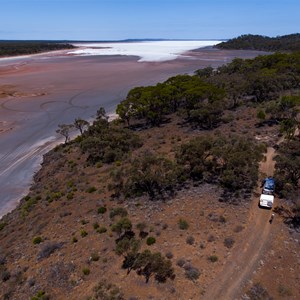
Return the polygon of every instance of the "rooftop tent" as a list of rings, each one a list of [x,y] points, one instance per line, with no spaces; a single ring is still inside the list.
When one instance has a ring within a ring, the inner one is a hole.
[[[272,178],[269,177],[265,179],[264,188],[264,189],[273,190],[274,190],[275,184],[275,180]]]

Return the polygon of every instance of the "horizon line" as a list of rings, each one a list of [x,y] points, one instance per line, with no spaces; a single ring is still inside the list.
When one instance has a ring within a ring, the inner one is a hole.
[[[107,42],[128,42],[147,41],[217,41],[225,41],[229,39],[227,38],[219,38],[213,39],[215,38],[207,39],[174,39],[154,38],[129,38],[131,39],[101,40],[92,40],[66,39],[0,39],[0,42],[70,42],[74,43],[79,42]]]

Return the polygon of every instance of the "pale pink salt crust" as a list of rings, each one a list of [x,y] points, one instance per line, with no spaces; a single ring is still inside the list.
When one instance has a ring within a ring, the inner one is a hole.
[[[219,50],[207,47],[185,53],[184,56],[172,61],[160,62],[151,62],[137,63],[137,57],[119,56],[98,56],[84,57],[68,55],[67,50],[28,56],[21,60],[7,62],[3,65],[0,58],[0,86],[7,85],[15,86],[15,91],[14,95],[10,95],[11,101],[3,107],[0,112],[0,120],[2,115],[7,113],[6,109],[11,107],[13,108],[18,106],[17,99],[24,101],[28,100],[28,105],[29,109],[33,108],[39,110],[41,104],[40,101],[30,101],[38,98],[42,99],[43,95],[51,95],[52,98],[56,98],[56,95],[63,92],[72,95],[74,91],[99,90],[100,94],[103,90],[110,93],[114,93],[114,88],[118,89],[121,85],[126,92],[131,88],[138,85],[154,84],[176,74],[183,73],[187,73],[191,74],[197,69],[209,66],[216,67],[222,64],[230,62],[234,57],[249,58],[254,57],[261,53],[256,51],[241,51]],[[115,106],[127,93],[123,93],[121,98],[114,102]],[[0,97],[0,106],[3,102],[5,97]],[[39,107],[34,108],[35,104]]]

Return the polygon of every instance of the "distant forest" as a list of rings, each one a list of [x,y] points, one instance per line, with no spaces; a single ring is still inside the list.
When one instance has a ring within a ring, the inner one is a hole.
[[[57,50],[68,49],[72,49],[76,47],[70,44],[58,42],[48,41],[0,41],[0,57],[7,56],[24,55],[33,54],[50,51]]]
[[[251,50],[274,51],[300,51],[300,33],[295,33],[297,34],[293,34],[282,36],[278,36],[273,38],[265,36],[247,34],[249,35],[242,35],[236,38],[231,39],[226,42],[223,42],[215,46],[216,48],[221,49],[232,49]]]

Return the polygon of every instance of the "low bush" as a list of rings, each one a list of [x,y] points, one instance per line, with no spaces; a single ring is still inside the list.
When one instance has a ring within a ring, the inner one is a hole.
[[[51,298],[43,291],[38,291],[36,295],[31,298],[31,300],[48,300]]]
[[[99,215],[100,214],[104,214],[107,210],[107,208],[103,206],[102,206],[100,207],[99,207],[97,211]]]
[[[116,216],[125,217],[129,214],[128,213],[126,209],[122,207],[119,207],[111,209],[110,214],[110,218],[112,219]]]
[[[41,250],[38,255],[38,260],[45,258],[47,258],[53,253],[57,250],[61,249],[63,247],[63,243],[62,242],[56,243],[58,242],[50,242],[43,246]]]
[[[36,237],[32,239],[34,240],[32,240],[33,244],[36,244],[34,245],[39,244],[42,242],[42,238],[39,236]]]
[[[185,271],[185,276],[189,279],[195,281],[193,280],[197,280],[200,276],[200,272],[197,268],[193,267],[190,268]]]
[[[186,239],[186,243],[190,245],[193,245],[195,241],[194,237],[192,236],[188,236]]]
[[[148,237],[146,241],[147,245],[153,245],[156,241],[157,240],[153,237],[152,236]]]
[[[224,243],[225,247],[230,248],[232,248],[235,242],[233,238],[232,237],[228,237],[224,239]]]
[[[90,274],[90,269],[86,267],[82,269],[83,274],[87,276],[88,275]]]
[[[93,227],[95,230],[99,228],[99,225],[96,221],[93,225]]]
[[[88,234],[85,230],[81,230],[80,233],[81,237],[83,237],[83,238],[87,236]]]
[[[99,260],[99,256],[98,253],[93,252],[90,257],[91,261],[98,261]]]
[[[4,228],[7,224],[8,223],[2,222],[0,224],[0,231],[4,229]]]
[[[262,299],[273,299],[269,294],[265,288],[259,283],[255,283],[249,290],[247,293],[247,295],[251,300]]]
[[[84,225],[88,224],[89,222],[88,221],[83,219],[82,221],[81,219],[81,224]]]
[[[96,191],[97,190],[96,187],[93,186],[86,189],[87,194],[88,193],[92,193]]]
[[[217,262],[218,260],[218,256],[216,255],[212,255],[208,257],[209,261],[213,262]]]
[[[179,228],[182,230],[187,230],[189,227],[189,225],[187,221],[183,219],[180,218],[178,222]]]
[[[177,263],[176,261],[177,266],[182,267],[185,265],[186,261],[185,259],[181,258],[177,260]]]
[[[110,283],[105,280],[103,280],[96,285],[93,290],[94,294],[92,299],[103,300],[123,300],[125,299],[122,292],[121,291],[115,284]]]
[[[107,232],[107,228],[103,226],[101,227],[99,227],[96,231],[96,232],[101,234]]]
[[[77,243],[78,241],[77,237],[73,236],[75,237],[72,237],[72,243]]]

